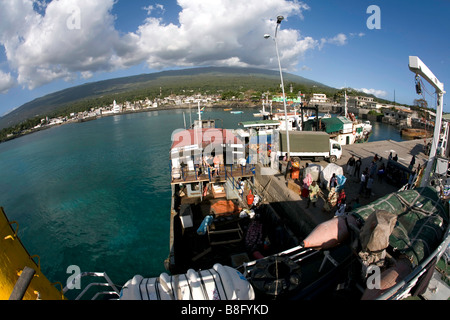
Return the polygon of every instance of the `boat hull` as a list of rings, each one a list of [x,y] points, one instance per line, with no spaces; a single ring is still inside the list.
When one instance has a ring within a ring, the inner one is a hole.
[[[15,222],[10,222],[6,216],[3,208],[0,208],[0,241],[2,242],[0,246],[0,300],[6,300],[10,299],[11,293],[15,290],[15,286],[19,279],[19,274],[27,267],[34,270],[35,273],[29,285],[26,289],[23,294],[22,300],[35,300],[39,299],[46,300],[64,300],[65,298],[62,292],[58,291],[56,287],[50,283],[48,279],[43,274],[40,269],[40,260],[37,264],[34,259],[39,258],[36,256],[30,256],[17,235],[19,225]],[[12,225],[17,225],[14,231]]]
[[[400,134],[403,138],[408,139],[415,139],[428,138],[432,136],[432,133],[424,129],[402,129],[400,132]]]

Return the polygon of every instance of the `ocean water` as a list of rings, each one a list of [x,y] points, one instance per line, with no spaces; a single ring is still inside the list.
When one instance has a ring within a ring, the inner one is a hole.
[[[156,276],[165,271],[163,262],[169,252],[169,223],[171,199],[169,155],[172,131],[184,127],[184,119],[188,125],[190,120],[198,117],[196,110],[167,110],[107,117],[92,121],[55,127],[0,144],[0,204],[4,209],[9,219],[19,222],[19,236],[31,255],[39,254],[43,273],[53,282],[60,281],[64,286],[71,273],[67,273],[67,267],[75,265],[83,271],[105,271],[114,282],[121,285],[138,273],[146,277]],[[226,128],[238,128],[238,122],[254,120],[255,110],[246,110],[241,114],[232,114],[220,110],[214,111],[207,109],[202,118],[221,119],[217,124]],[[370,141],[390,139],[398,141],[402,140],[396,128],[380,123],[373,123],[374,129]]]

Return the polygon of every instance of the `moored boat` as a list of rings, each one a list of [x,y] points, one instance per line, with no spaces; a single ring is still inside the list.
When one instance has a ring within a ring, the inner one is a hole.
[[[175,133],[172,138],[173,143],[171,148],[172,188],[172,206],[170,220],[170,253],[166,262],[166,268],[172,273],[184,272],[188,269],[198,266],[204,267],[204,260],[220,264],[221,260],[212,258],[223,244],[231,246],[238,246],[242,244],[243,233],[242,229],[247,222],[242,212],[247,206],[244,200],[244,192],[248,192],[253,178],[253,168],[245,162],[244,145],[232,130],[209,127],[185,130]]]
[[[427,138],[432,137],[432,133],[426,130],[427,129],[409,128],[405,128],[400,131],[400,134],[403,138],[408,139],[416,139]]]

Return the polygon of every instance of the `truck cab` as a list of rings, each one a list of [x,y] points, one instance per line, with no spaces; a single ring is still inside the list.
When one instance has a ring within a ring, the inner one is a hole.
[[[336,159],[340,159],[342,155],[342,148],[340,144],[336,140],[330,139],[330,157],[329,159],[330,163],[334,163],[338,160]]]

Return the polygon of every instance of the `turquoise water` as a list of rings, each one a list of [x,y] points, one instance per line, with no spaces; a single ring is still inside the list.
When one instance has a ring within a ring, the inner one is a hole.
[[[0,205],[4,207],[9,219],[19,221],[19,235],[30,254],[40,255],[42,272],[53,282],[58,280],[65,285],[68,275],[66,271],[69,265],[78,265],[82,271],[105,271],[115,283],[122,284],[137,274],[149,277],[156,276],[165,271],[163,263],[169,252],[170,181],[169,154],[172,131],[184,127],[183,110],[171,110],[114,116],[78,124],[69,124],[42,131],[0,144]],[[255,110],[244,110],[243,114],[207,110],[202,118],[223,119],[223,128],[238,128],[238,122],[252,120]],[[370,141],[389,139],[402,141],[395,128],[377,122]],[[189,123],[189,110],[184,110],[185,120]],[[196,111],[192,111],[192,119],[197,117]]]

